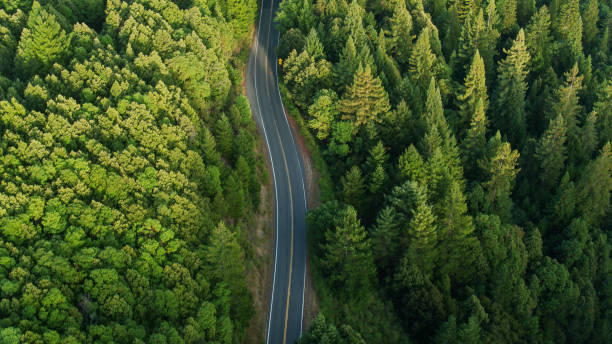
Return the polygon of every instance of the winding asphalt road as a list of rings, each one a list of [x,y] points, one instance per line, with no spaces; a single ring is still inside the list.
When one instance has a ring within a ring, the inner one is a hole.
[[[246,88],[252,111],[261,133],[265,139],[272,168],[275,193],[276,236],[275,245],[274,272],[266,344],[293,343],[302,335],[302,328],[306,263],[306,228],[305,224],[306,206],[306,198],[302,164],[283,106],[277,80],[277,59],[274,51],[278,43],[279,33],[274,27],[273,20],[280,0],[261,0],[259,23],[251,48],[246,77]]]

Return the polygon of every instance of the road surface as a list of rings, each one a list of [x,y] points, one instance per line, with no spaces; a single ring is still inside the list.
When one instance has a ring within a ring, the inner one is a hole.
[[[267,344],[287,343],[292,344],[301,336],[303,315],[306,262],[306,228],[305,224],[306,200],[303,169],[301,159],[285,114],[277,82],[277,59],[275,53],[279,35],[274,26],[273,20],[280,0],[261,0],[259,23],[254,38],[247,67],[246,88],[252,111],[260,131],[266,142],[269,156],[271,162],[275,194],[275,230],[276,234],[275,245],[274,273],[266,341]]]

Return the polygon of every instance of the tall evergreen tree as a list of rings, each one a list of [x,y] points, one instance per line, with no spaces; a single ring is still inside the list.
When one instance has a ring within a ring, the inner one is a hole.
[[[420,33],[414,47],[413,47],[409,62],[409,70],[413,80],[422,91],[426,90],[432,77],[436,75],[436,56],[433,52],[430,45],[430,35],[429,28],[425,27]]]
[[[578,74],[578,66],[575,64],[573,68],[565,74],[565,83],[555,92],[553,105],[552,103],[549,118],[558,114],[563,116],[567,133],[567,138],[568,142],[570,163],[574,164],[579,160],[586,157],[580,157],[580,148],[581,142],[579,126],[580,117],[582,112],[582,108],[579,103],[579,99],[578,95],[582,88],[582,83],[583,77]]]
[[[349,204],[360,210],[364,209],[362,207],[364,201],[363,197],[365,193],[365,181],[362,175],[360,168],[354,165],[347,173],[345,177],[343,177],[341,182],[342,186],[343,201],[347,204]]]
[[[338,89],[341,89],[348,85],[352,84],[353,81],[353,77],[359,66],[359,60],[357,52],[354,41],[352,35],[349,35],[345,46],[342,51],[340,55],[339,62],[335,66],[336,84]]]
[[[352,85],[348,87],[339,104],[339,109],[344,114],[341,119],[349,120],[357,130],[361,125],[381,121],[380,114],[389,111],[390,107],[388,96],[381,83],[380,79],[372,75],[370,67],[366,65],[365,69],[360,65],[355,74],[354,80]]]
[[[22,76],[26,78],[36,74],[41,74],[44,76],[55,62],[59,62],[66,56],[68,45],[68,41],[66,33],[57,21],[55,16],[49,13],[40,5],[38,1],[34,1],[27,22],[27,26],[23,31],[17,48],[16,65]]]
[[[500,0],[498,3],[498,10],[501,18],[500,25],[501,29],[500,31],[505,34],[509,34],[513,32],[518,27],[517,20],[517,0]]]
[[[531,57],[530,62],[530,68],[536,75],[542,73],[550,67],[552,62],[553,50],[552,38],[550,32],[550,28],[551,24],[550,19],[550,15],[547,7],[544,4],[532,17],[530,22],[526,29],[526,41],[527,49]]]
[[[478,109],[477,108],[480,101],[483,113],[486,113],[489,104],[485,76],[485,69],[484,62],[477,49],[473,57],[473,61],[468,74],[465,78],[463,90],[463,94],[458,95],[459,107],[459,121],[457,131],[461,136],[463,132],[472,120],[472,118]]]
[[[556,118],[551,120],[548,128],[539,141],[536,151],[536,155],[540,162],[541,171],[539,175],[541,182],[550,189],[558,185],[558,181],[565,166],[565,160],[567,156],[565,144],[567,130],[565,120],[560,113]]]
[[[426,194],[425,190],[420,190],[417,196],[417,203],[415,208],[412,213],[412,219],[410,220],[408,233],[410,238],[410,245],[409,254],[412,260],[417,263],[420,269],[425,272],[431,272],[434,267],[434,262],[436,255],[435,249],[438,242],[436,220],[431,208],[427,203]]]
[[[412,42],[415,36],[411,34],[412,28],[412,18],[406,7],[404,2],[400,1],[396,1],[394,6],[393,15],[389,20],[390,24],[390,39],[391,43],[389,47],[392,54],[395,58],[397,62],[403,65],[407,64],[409,60],[412,48]]]
[[[306,38],[304,48],[309,54],[316,61],[320,59],[325,59],[325,54],[323,45],[319,39],[317,31],[313,27],[310,31]]]
[[[559,14],[553,22],[553,26],[556,37],[560,42],[560,53],[559,57],[567,66],[577,62],[578,58],[582,53],[582,32],[583,26],[579,8],[579,0],[569,0],[562,3]]]
[[[489,212],[498,215],[503,221],[509,221],[511,217],[510,213],[512,205],[511,195],[513,190],[514,182],[516,176],[519,170],[516,166],[518,161],[519,153],[511,148],[510,143],[502,141],[500,133],[498,133],[489,140],[488,155],[487,159],[482,162],[482,167],[486,172],[488,176],[488,180],[483,184],[485,191],[485,210]]]
[[[583,38],[584,44],[586,48],[591,49],[598,33],[597,23],[599,19],[599,8],[597,0],[589,0],[587,5],[582,15],[583,29]]]
[[[513,145],[522,145],[526,135],[525,100],[527,85],[525,80],[528,73],[527,67],[530,57],[526,49],[525,42],[524,32],[521,28],[510,50],[505,50],[507,57],[499,62],[498,87],[494,98],[495,104],[495,110],[493,120],[495,127],[503,132],[510,140]]]
[[[487,143],[486,138],[486,134],[487,126],[485,112],[482,100],[481,98],[476,105],[475,111],[472,115],[470,126],[462,143],[463,159],[463,164],[466,177],[472,180],[478,180],[480,176],[478,162],[483,159],[486,153],[486,147]]]
[[[455,79],[463,79],[469,69],[469,64],[477,50],[485,43],[480,37],[484,35],[485,29],[485,25],[483,12],[482,9],[477,12],[470,12],[463,25],[455,58],[450,61],[453,66]]]
[[[323,248],[324,254],[324,260],[322,263],[329,275],[332,284],[338,288],[347,288],[348,292],[347,295],[357,296],[364,292],[368,291],[375,273],[375,269],[370,249],[371,244],[366,235],[365,229],[361,224],[357,216],[355,209],[349,206],[340,213],[335,228],[329,228],[325,234],[326,243]]]
[[[339,115],[338,104],[338,97],[334,91],[326,89],[319,91],[313,104],[309,106],[308,111],[311,118],[308,122],[308,125],[311,129],[316,130],[316,135],[318,139],[323,140],[329,136],[332,125]]]

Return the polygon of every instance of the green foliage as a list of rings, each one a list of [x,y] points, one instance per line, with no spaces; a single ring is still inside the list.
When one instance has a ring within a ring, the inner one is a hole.
[[[202,2],[148,1],[0,1],[0,136],[0,175],[0,329],[0,343],[160,343],[243,342],[253,309],[244,274],[249,248],[242,229],[249,228],[259,204],[260,157],[255,152],[254,128],[247,99],[238,93],[241,82],[235,71],[245,66],[240,52],[254,18],[255,1],[220,4],[212,11]]]
[[[23,30],[18,46],[15,60],[17,68],[22,76],[26,79],[31,76],[37,74],[44,76],[48,73],[52,65],[57,62],[61,63],[67,52],[68,42],[66,32],[61,28],[54,15],[49,13],[36,1],[34,1],[27,22],[27,27]]]
[[[609,343],[609,289],[610,255],[610,197],[612,190],[610,143],[612,136],[609,37],[610,3],[593,0],[406,1],[326,1],[286,0],[279,7],[280,54],[291,55],[282,71],[289,92],[282,95],[295,101],[294,117],[307,119],[300,124],[315,152],[323,157],[327,180],[336,185],[333,197],[343,203],[329,202],[310,212],[307,221],[314,280],[322,311],[304,342],[361,343],[346,330],[347,325],[367,343]],[[357,284],[354,263],[340,260],[343,247],[355,248],[346,255],[367,261]]]

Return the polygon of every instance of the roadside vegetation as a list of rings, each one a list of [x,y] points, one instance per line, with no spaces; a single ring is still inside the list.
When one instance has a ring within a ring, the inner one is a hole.
[[[264,160],[255,153],[256,132],[247,99],[241,94],[241,71],[246,61],[245,49],[256,14],[256,1],[80,0],[0,0],[0,343],[241,343],[253,312],[252,297],[246,288],[245,266],[252,263],[253,254],[246,236],[260,202],[260,184],[265,182]]]
[[[308,214],[309,251],[322,312],[301,341],[307,343],[612,343],[612,249],[610,199],[612,188],[612,67],[609,32],[611,20],[610,0],[459,0],[283,0],[276,21],[281,34],[278,56],[283,61],[281,73],[289,97],[302,117],[301,125],[308,128],[318,156],[322,156],[333,184],[330,200]]]

